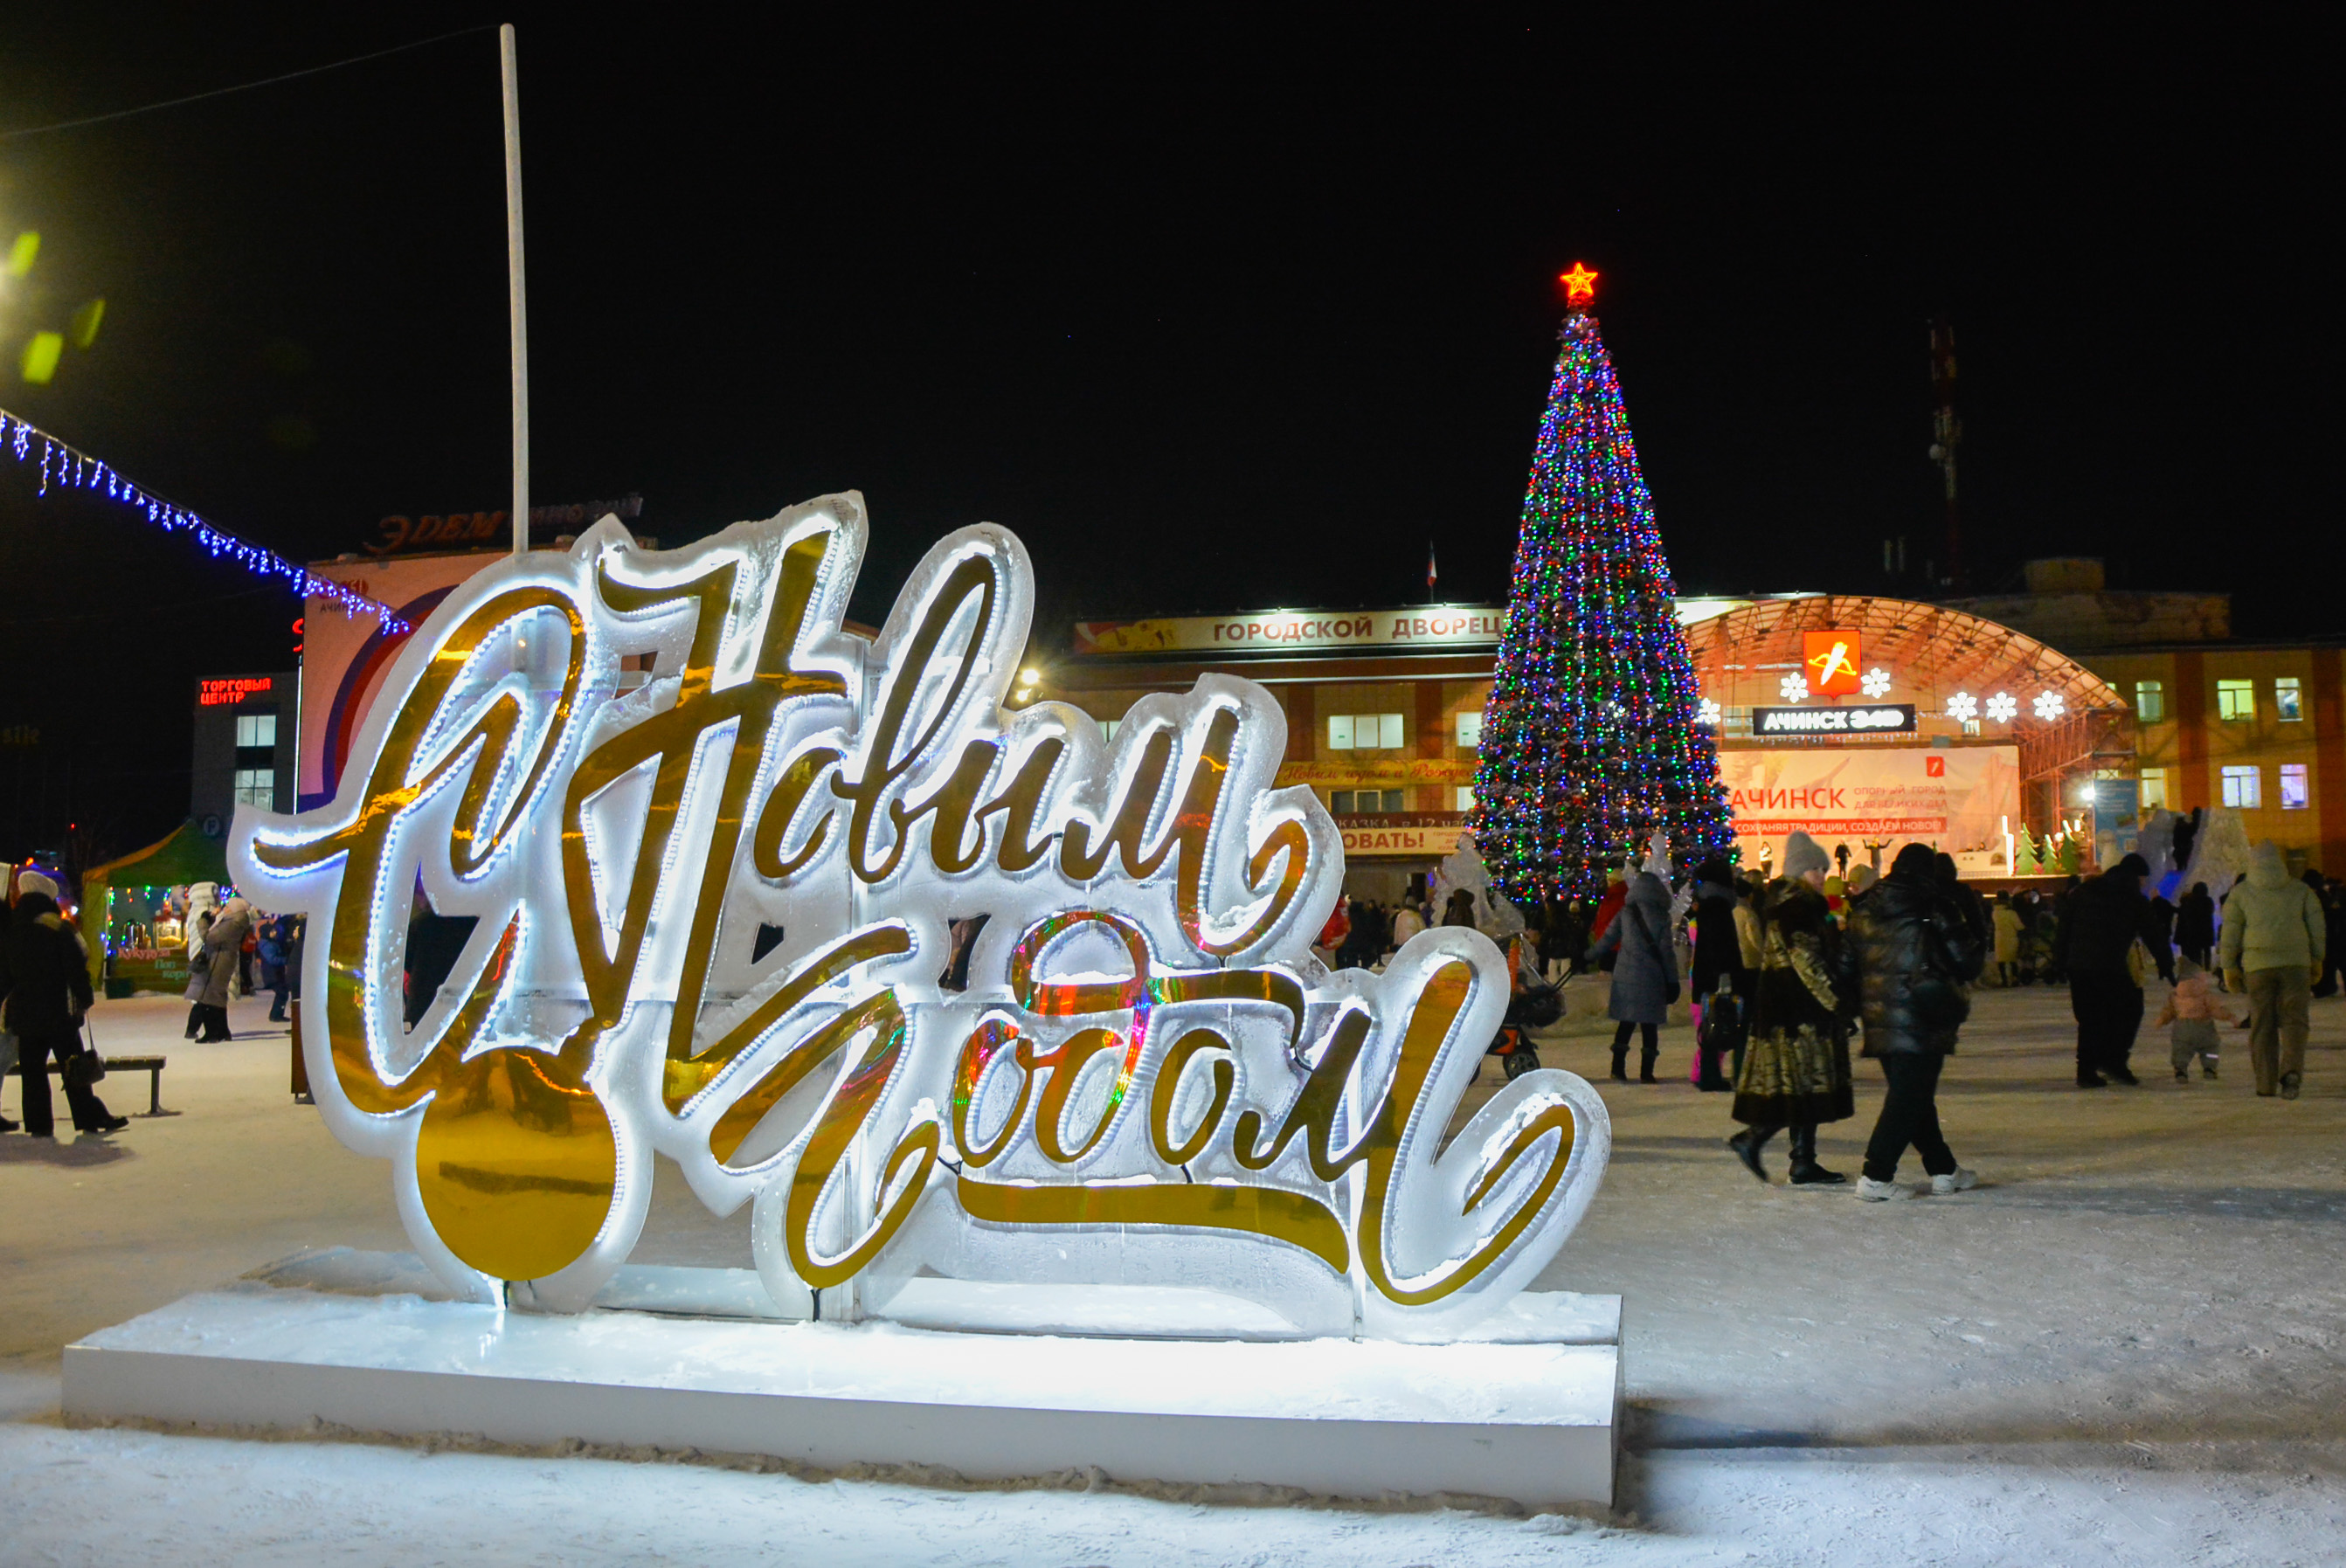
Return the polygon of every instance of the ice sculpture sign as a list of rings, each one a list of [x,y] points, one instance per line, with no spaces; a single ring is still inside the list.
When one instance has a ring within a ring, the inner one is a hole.
[[[1112,740],[1070,707],[1002,707],[1029,627],[1033,575],[1018,540],[991,525],[962,529],[931,550],[872,639],[842,624],[866,538],[860,496],[827,497],[676,552],[643,551],[608,518],[564,554],[540,553],[488,569],[454,591],[406,645],[367,718],[334,803],[294,817],[240,809],[233,850],[238,880],[261,907],[308,911],[304,1042],[320,1112],[350,1147],[393,1159],[403,1221],[435,1270],[477,1299],[580,1308],[627,1257],[646,1222],[656,1151],[720,1215],[750,1203],[752,1251],[766,1287],[788,1315],[879,1315],[909,1278],[1207,1286],[1260,1301],[1307,1332],[1436,1335],[1504,1301],[1550,1259],[1595,1191],[1609,1140],[1602,1104],[1577,1077],[1539,1070],[1508,1084],[1444,1145],[1453,1115],[1501,1017],[1510,981],[1500,953],[1471,929],[1424,932],[1381,973],[1325,972],[1308,952],[1342,880],[1338,830],[1309,790],[1270,789],[1286,741],[1282,711],[1260,687],[1219,675],[1136,705]],[[447,981],[409,1025],[401,993],[416,900],[475,923]],[[983,918],[962,975],[951,942]]]

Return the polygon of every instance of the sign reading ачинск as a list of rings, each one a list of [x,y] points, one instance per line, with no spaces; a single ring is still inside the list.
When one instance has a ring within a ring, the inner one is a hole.
[[[1581,1079],[1550,1069],[1522,1075],[1443,1142],[1508,999],[1506,964],[1471,928],[1423,932],[1380,974],[1325,972],[1308,953],[1343,876],[1336,825],[1310,789],[1274,788],[1285,719],[1262,687],[1220,674],[1137,703],[1113,739],[1065,705],[1003,709],[1033,610],[1032,567],[1010,534],[974,525],[935,545],[871,640],[842,626],[866,537],[860,497],[823,498],[671,553],[640,548],[612,521],[556,552],[504,560],[456,585],[403,648],[365,718],[332,803],[292,816],[240,809],[231,854],[238,884],[270,909],[307,911],[305,1051],[320,1112],[345,1144],[393,1160],[403,1220],[431,1266],[471,1298],[577,1310],[626,1258],[646,1220],[653,1153],[666,1154],[716,1213],[750,1204],[754,1258],[785,1316],[876,1315],[912,1277],[1211,1286],[1261,1301],[1306,1332],[1435,1337],[1496,1308],[1552,1258],[1595,1191],[1610,1140],[1602,1104]],[[400,1011],[404,936],[419,882],[437,911],[478,922],[447,981],[412,1031]],[[621,660],[647,653],[654,678],[622,694]],[[985,915],[961,963],[949,944]]]
[[[1800,830],[1830,841],[1834,838],[1914,840],[1953,853],[2001,844],[2004,829],[2021,813],[2018,749],[2010,744],[1942,748],[1730,748],[1720,750],[1719,767],[1738,838],[1749,847]]]
[[[1917,728],[1917,710],[1913,705],[1870,703],[1825,708],[1754,707],[1751,710],[1751,733],[1756,737],[1771,736],[1914,733]]]

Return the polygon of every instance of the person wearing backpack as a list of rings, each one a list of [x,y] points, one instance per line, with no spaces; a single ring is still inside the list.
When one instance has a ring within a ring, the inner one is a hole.
[[[61,914],[54,881],[30,871],[17,880],[17,899],[6,930],[8,991],[5,1004],[5,1025],[17,1037],[25,1131],[34,1138],[52,1138],[56,1128],[46,1064],[53,1054],[58,1062],[74,1126],[84,1134],[109,1134],[128,1125],[128,1118],[111,1115],[76,1062],[84,1053],[80,1023],[94,1001],[87,954],[78,934]]]
[[[1882,1061],[1888,1088],[1867,1152],[1856,1196],[1870,1202],[1912,1196],[1894,1180],[1899,1162],[1910,1145],[1919,1154],[1934,1195],[1948,1196],[1976,1185],[1976,1175],[1960,1167],[1940,1131],[1935,1102],[1937,1082],[1970,1007],[1968,986],[1984,967],[1988,946],[1979,921],[1941,875],[1930,846],[1912,842],[1900,850],[1889,875],[1853,903],[1846,927],[1859,977],[1859,1004],[1863,1033],[1862,1055]]]
[[[1627,1082],[1626,1059],[1632,1031],[1642,1032],[1641,1083],[1656,1084],[1655,1067],[1658,1057],[1658,1030],[1679,993],[1679,973],[1675,948],[1669,937],[1670,892],[1658,875],[1643,871],[1632,878],[1619,914],[1607,927],[1593,950],[1601,965],[1607,955],[1614,957],[1607,1014],[1617,1025],[1612,1049],[1611,1076],[1615,1081]]]

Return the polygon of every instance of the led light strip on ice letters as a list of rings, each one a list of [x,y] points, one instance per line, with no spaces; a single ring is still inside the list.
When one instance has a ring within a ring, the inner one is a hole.
[[[609,518],[569,550],[501,563],[454,590],[403,650],[366,721],[335,802],[296,816],[239,809],[234,872],[261,907],[307,911],[305,1045],[320,1112],[350,1147],[393,1159],[403,1221],[432,1267],[474,1299],[578,1310],[627,1257],[643,1227],[657,1151],[719,1215],[750,1203],[754,1258],[786,1316],[878,1316],[909,1278],[1209,1286],[1265,1304],[1304,1331],[1431,1337],[1484,1313],[1524,1287],[1556,1252],[1595,1192],[1610,1142],[1602,1104],[1581,1079],[1549,1069],[1508,1083],[1445,1149],[1441,1140],[1506,1005],[1506,965],[1479,932],[1440,927],[1414,937],[1382,974],[1322,969],[1308,949],[1341,889],[1341,835],[1310,789],[1270,788],[1286,743],[1282,710],[1260,686],[1219,675],[1137,703],[1111,742],[1072,707],[1003,708],[1034,609],[1031,564],[1011,534],[976,525],[936,545],[872,640],[842,629],[866,537],[860,496],[827,497],[676,552],[643,551]],[[419,886],[435,912],[476,922],[448,980],[409,1029],[400,980]],[[947,989],[954,925],[983,916],[960,990]]]

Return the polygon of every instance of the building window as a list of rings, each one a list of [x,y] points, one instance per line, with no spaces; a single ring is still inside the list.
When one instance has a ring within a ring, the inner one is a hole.
[[[2217,682],[2218,718],[2227,721],[2249,721],[2255,718],[2254,681],[2247,679],[2220,679]]]
[[[1331,812],[1336,815],[1401,814],[1406,810],[1405,790],[1402,789],[1331,790],[1330,798]]]
[[[1096,721],[1100,727],[1104,740],[1113,741],[1122,722],[1117,718],[1101,718]]]
[[[1462,748],[1479,749],[1484,714],[1481,710],[1460,711],[1455,717],[1456,744]]]
[[[253,805],[274,810],[276,807],[274,769],[239,769],[234,775],[234,797],[237,803]]]
[[[2253,809],[2261,807],[2260,768],[2255,765],[2224,765],[2221,769],[2222,803],[2227,807]]]
[[[2280,769],[2280,806],[2284,810],[2310,809],[2309,769],[2305,763],[2281,764]]]
[[[238,748],[274,747],[276,739],[277,715],[271,713],[262,714],[240,715],[236,719],[236,745]]]
[[[2167,770],[2163,768],[2144,768],[2139,769],[2140,806],[2144,813],[2168,807]]]
[[[1395,713],[1331,717],[1328,719],[1330,749],[1400,749],[1404,744],[1402,714]]]
[[[2298,677],[2278,677],[2275,682],[2276,711],[2278,720],[2288,722],[2303,720],[2300,681]]]
[[[2164,718],[2164,701],[2163,682],[2158,680],[2141,680],[2135,683],[2136,707],[2138,721],[2145,723],[2159,722]]]
[[[1475,799],[1473,788],[1469,786],[1457,786],[1454,792],[1455,809],[1460,812],[1470,812],[1475,809]]]

